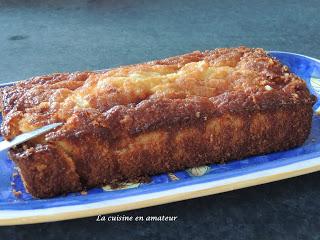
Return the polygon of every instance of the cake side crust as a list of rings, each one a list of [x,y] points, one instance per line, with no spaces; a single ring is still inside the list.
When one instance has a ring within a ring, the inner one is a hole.
[[[200,122],[189,127],[176,125],[169,129],[160,129],[132,136],[123,137],[116,142],[101,144],[105,140],[96,137],[99,130],[92,125],[92,132],[78,137],[71,137],[41,145],[31,153],[25,154],[27,150],[19,149],[10,151],[11,158],[15,161],[23,174],[30,193],[37,197],[49,197],[65,193],[116,182],[132,180],[142,176],[148,176],[165,172],[169,172],[216,162],[219,163],[250,156],[284,150],[301,145],[309,135],[312,115],[312,110],[310,106],[292,106],[275,111],[261,112],[242,114],[227,114]],[[66,156],[59,154],[58,158],[63,164],[57,164],[57,155],[51,154],[53,149],[63,148]],[[66,163],[70,157],[74,163],[74,169]],[[70,173],[74,174],[75,177],[69,177]],[[65,179],[61,183],[61,175]],[[41,168],[37,167],[39,162]]]

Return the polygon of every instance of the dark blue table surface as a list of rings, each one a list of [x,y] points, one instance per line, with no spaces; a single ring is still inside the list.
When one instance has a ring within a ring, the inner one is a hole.
[[[136,63],[197,50],[244,45],[274,50],[294,52],[320,58],[320,1],[238,1],[234,0],[212,1],[176,1],[172,0],[158,1],[104,1],[100,0],[78,1],[35,1],[19,0],[0,1],[0,83],[24,79],[32,76],[55,72],[102,69],[125,64]],[[95,222],[95,217],[61,222],[0,228],[0,239],[49,239],[198,239],[320,239],[320,172],[269,184],[191,200],[122,213],[128,216],[175,215],[179,218],[174,222],[143,223],[135,222]]]

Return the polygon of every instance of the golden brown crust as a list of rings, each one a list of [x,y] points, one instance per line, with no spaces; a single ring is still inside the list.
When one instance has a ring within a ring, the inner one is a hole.
[[[1,108],[4,119],[1,130],[5,138],[10,139],[18,134],[52,122],[64,122],[62,127],[15,150],[11,150],[11,158],[18,163],[29,191],[35,196],[44,197],[126,179],[210,163],[242,158],[248,156],[286,149],[303,143],[310,131],[312,108],[315,98],[311,96],[303,80],[289,72],[288,68],[269,56],[261,49],[240,48],[234,48],[192,53],[167,59],[113,69],[103,73],[86,72],[71,74],[59,74],[35,78],[3,89],[1,93]],[[71,175],[60,182],[52,179],[45,184],[43,180],[46,175],[46,169],[58,175]],[[38,171],[37,164],[46,166]],[[59,167],[63,166],[63,172]]]
[[[123,180],[134,179],[138,176],[151,175],[164,172],[170,172],[189,167],[193,167],[215,162],[224,162],[234,159],[239,159],[249,156],[288,149],[302,144],[309,135],[312,115],[312,109],[307,106],[298,106],[282,108],[276,111],[261,112],[245,114],[227,114],[202,122],[198,122],[189,127],[177,125],[170,129],[163,129],[141,134],[134,136],[124,136],[117,141],[105,142],[100,127],[90,124],[91,131],[77,135],[71,135],[58,142],[65,150],[65,154],[56,154],[56,143],[51,143],[32,148],[10,150],[10,156],[18,164],[25,179],[27,189],[35,197],[48,197],[60,194]],[[73,159],[75,166],[64,164],[67,159]]]
[[[58,193],[64,193],[72,191],[80,191],[82,187],[79,180],[79,175],[76,173],[73,161],[62,151],[51,145],[38,145],[28,148],[19,148],[9,151],[9,157],[17,163],[21,175],[26,188],[32,195],[37,197],[52,196]]]
[[[202,52],[196,52],[163,60],[117,68],[104,73],[87,72],[71,74],[56,74],[49,76],[37,77],[3,89],[0,95],[2,99],[1,106],[5,124],[2,125],[2,133],[5,138],[9,139],[23,132],[57,121],[68,122],[75,114],[94,111],[109,116],[122,109],[126,116],[126,111],[131,112],[129,118],[143,112],[143,116],[150,111],[158,111],[157,117],[150,114],[143,122],[157,122],[160,126],[166,123],[159,122],[159,117],[170,122],[180,118],[181,111],[190,116],[194,115],[196,110],[204,110],[210,114],[227,112],[250,111],[279,108],[279,106],[291,104],[311,104],[315,101],[310,95],[303,80],[289,72],[288,68],[269,56],[261,49],[241,48],[221,49]],[[184,109],[184,104],[190,108],[190,114],[188,109]],[[154,110],[155,103],[160,107]],[[75,128],[73,125],[65,128]],[[181,118],[184,122],[185,115]],[[138,116],[140,123],[142,118]]]

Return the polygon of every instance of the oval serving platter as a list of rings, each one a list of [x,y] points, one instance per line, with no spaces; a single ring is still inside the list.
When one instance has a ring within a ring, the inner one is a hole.
[[[151,183],[126,183],[116,190],[108,186],[92,189],[87,192],[73,193],[63,196],[47,199],[35,199],[25,191],[20,177],[12,161],[7,158],[7,152],[0,152],[0,225],[26,224],[71,219],[112,213],[151,206],[209,195],[266,183],[296,176],[313,172],[320,170],[320,116],[314,113],[311,134],[303,146],[291,150],[253,157],[222,164],[216,164],[153,176]],[[320,98],[320,60],[298,54],[274,51],[268,53],[275,57],[288,66],[292,71],[305,80],[312,94]],[[320,108],[320,100],[314,106],[315,112]]]

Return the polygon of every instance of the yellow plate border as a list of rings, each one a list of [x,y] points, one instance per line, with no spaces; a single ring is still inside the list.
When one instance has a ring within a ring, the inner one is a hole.
[[[71,206],[32,210],[0,210],[0,225],[14,225],[38,223],[58,221],[108,214],[136,209],[159,205],[169,203],[225,192],[248,187],[267,183],[289,178],[314,172],[320,171],[320,157],[315,158],[270,169],[263,170],[252,173],[220,180],[186,186],[164,191],[137,196],[127,197],[122,199],[101,201],[101,202]]]

